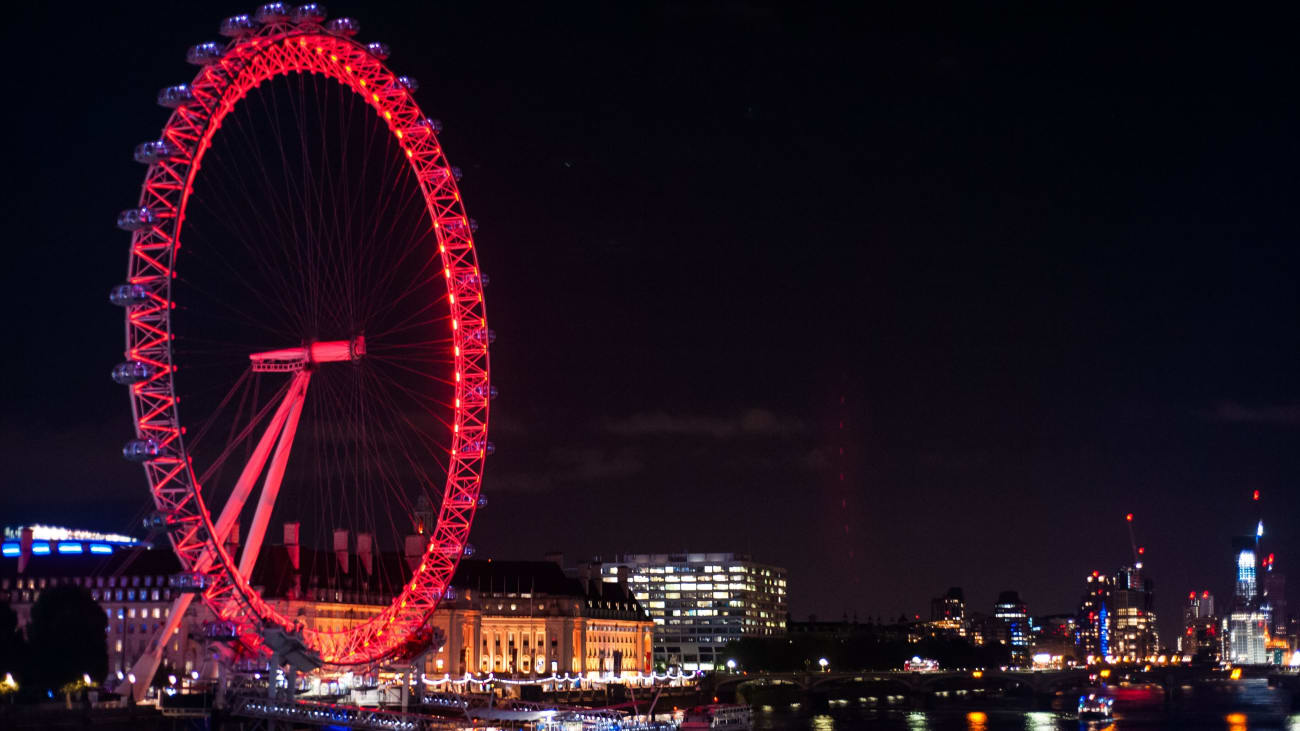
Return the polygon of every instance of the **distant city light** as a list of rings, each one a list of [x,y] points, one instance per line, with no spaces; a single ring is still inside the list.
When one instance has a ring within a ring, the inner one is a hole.
[[[24,529],[31,529],[33,540],[44,541],[92,541],[130,545],[143,543],[138,539],[125,535],[38,524],[28,526],[5,526],[4,531],[4,539],[9,540],[20,540]]]

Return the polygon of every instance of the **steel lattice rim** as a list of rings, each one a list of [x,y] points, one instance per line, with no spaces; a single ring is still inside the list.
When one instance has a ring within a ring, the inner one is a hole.
[[[451,576],[464,552],[478,501],[485,457],[490,394],[487,327],[482,286],[469,220],[464,212],[454,175],[437,140],[436,132],[415,102],[409,89],[365,46],[308,22],[297,26],[282,22],[267,24],[223,47],[219,58],[203,66],[187,89],[193,100],[176,107],[160,136],[179,152],[149,165],[138,206],[156,214],[154,223],[133,232],[127,282],[147,289],[148,300],[128,309],[126,325],[127,358],[151,366],[152,377],[129,388],[137,439],[156,441],[161,453],[144,465],[156,509],[166,522],[168,536],[183,568],[209,577],[203,600],[213,610],[241,624],[247,632],[259,623],[293,629],[295,623],[278,612],[237,572],[235,563],[220,541],[213,540],[214,528],[185,440],[173,380],[171,310],[175,307],[172,288],[186,209],[193,182],[220,122],[252,89],[273,78],[298,73],[320,73],[361,96],[384,122],[404,151],[435,227],[451,311],[455,402],[447,478],[436,526],[430,534],[421,563],[388,607],[355,628],[334,632],[303,629],[304,639],[328,664],[342,666],[373,664],[402,653],[405,643],[426,624],[450,585]]]

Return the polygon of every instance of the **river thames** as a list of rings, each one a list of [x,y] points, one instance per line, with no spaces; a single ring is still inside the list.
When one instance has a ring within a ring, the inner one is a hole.
[[[1124,731],[1131,729],[1222,729],[1228,731],[1244,731],[1258,729],[1300,731],[1300,713],[1282,717],[1269,714],[1259,716],[1233,712],[1221,714],[1202,713],[1186,715],[1143,714],[1127,717],[1120,713],[1114,720],[1103,722],[1076,720],[1072,714],[1046,711],[974,710],[883,711],[871,710],[834,709],[812,713],[755,711],[754,731],[1056,731]]]
[[[963,697],[951,703],[939,702],[937,706],[920,709],[904,707],[901,698],[830,699],[824,702],[764,703],[760,700],[753,703],[753,731],[1059,731],[1125,731],[1129,729],[1222,729],[1226,731],[1271,730],[1300,731],[1300,713],[1295,712],[1291,692],[1269,686],[1264,678],[1190,688],[1176,704],[1167,705],[1160,690],[1149,686],[1114,688],[1111,692],[1118,697],[1114,718],[1107,721],[1078,721],[1073,712],[1071,698],[1058,697],[1052,710],[1031,710],[1015,699]]]

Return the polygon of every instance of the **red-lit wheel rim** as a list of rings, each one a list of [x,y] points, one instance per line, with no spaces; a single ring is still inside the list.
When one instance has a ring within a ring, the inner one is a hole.
[[[154,210],[158,223],[132,233],[127,282],[147,287],[150,301],[129,308],[126,326],[127,358],[152,366],[152,377],[129,388],[138,439],[154,440],[162,452],[144,465],[157,513],[166,518],[169,538],[183,567],[207,574],[206,605],[250,630],[260,623],[291,628],[295,622],[277,612],[235,569],[235,560],[214,537],[214,519],[206,504],[179,411],[175,380],[173,341],[174,281],[183,228],[195,178],[223,120],[255,88],[271,79],[297,74],[321,74],[355,93],[378,115],[405,154],[434,227],[442,266],[454,356],[445,375],[454,386],[454,407],[445,482],[436,525],[430,530],[422,559],[389,605],[364,624],[339,632],[305,630],[303,639],[330,665],[372,664],[399,654],[435,610],[464,551],[477,504],[484,463],[490,394],[487,327],[480,276],[471,233],[454,177],[431,126],[407,89],[385,65],[358,42],[325,32],[320,26],[272,23],[229,43],[219,61],[203,66],[190,85],[194,100],[174,110],[161,135],[181,152],[149,165],[138,205]],[[205,551],[214,556],[211,567],[199,565]]]

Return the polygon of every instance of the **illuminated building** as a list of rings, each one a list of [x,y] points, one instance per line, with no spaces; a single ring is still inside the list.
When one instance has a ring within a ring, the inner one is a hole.
[[[1075,646],[1076,626],[1076,616],[1067,614],[1039,616],[1034,621],[1036,628],[1032,645],[1032,655],[1036,657],[1043,654],[1053,657],[1078,659]]]
[[[429,624],[440,632],[446,642],[424,660],[426,674],[494,673],[499,675],[602,674],[632,674],[651,671],[651,621],[625,583],[600,581],[599,572],[589,565],[573,575],[566,574],[558,561],[506,561],[462,559],[451,582],[453,589],[442,601]],[[349,550],[355,542],[341,535],[339,551],[314,551],[289,544],[265,547],[252,581],[284,616],[299,617],[311,628],[337,630],[358,624],[386,608],[392,594],[384,585],[394,577],[403,582],[409,575],[409,559],[419,560],[419,551],[412,558],[389,552],[368,557],[365,551]]]
[[[1001,592],[994,606],[994,615],[1001,628],[998,639],[1007,644],[1011,651],[1012,663],[1016,665],[1028,664],[1029,650],[1032,638],[1026,604],[1020,598],[1017,592],[1009,590]]]
[[[1263,533],[1262,522],[1253,536],[1234,537],[1233,545],[1236,579],[1232,610],[1221,622],[1221,637],[1223,644],[1222,656],[1225,661],[1237,664],[1265,664],[1268,660],[1267,648],[1269,640],[1270,616],[1262,605],[1258,580],[1258,542]]]
[[[30,619],[31,609],[43,589],[70,584],[87,588],[106,613],[108,620],[106,641],[109,673],[128,672],[136,659],[143,653],[169,615],[174,593],[167,580],[181,569],[174,555],[167,550],[118,550],[105,554],[58,551],[58,546],[70,545],[65,541],[46,551],[33,551],[23,560],[17,555],[6,554],[0,562],[0,601],[7,601],[17,614],[19,627],[25,626]],[[163,654],[163,661],[175,671],[187,673],[201,669],[205,660],[203,644],[191,639],[201,637],[206,611],[196,602],[187,612],[177,633],[167,641]]]
[[[424,657],[424,672],[436,675],[491,672],[501,675],[634,675],[652,670],[652,623],[626,585],[601,581],[596,570],[585,576],[569,576],[553,561],[484,561],[463,559],[451,583],[453,588],[429,621],[445,641]],[[168,581],[181,570],[171,551],[136,548],[101,554],[57,550],[70,542],[42,545],[38,540],[24,561],[13,551],[0,558],[0,601],[9,601],[23,627],[30,619],[31,606],[45,588],[67,584],[86,587],[109,617],[107,644],[110,675],[129,672],[167,618],[175,594]],[[409,577],[407,557],[391,552],[370,552],[368,540],[355,540],[342,531],[335,535],[337,551],[318,551],[296,545],[296,524],[286,525],[284,545],[264,545],[250,580],[278,610],[314,629],[339,630],[364,622],[387,607],[391,596],[384,583]],[[163,661],[178,673],[211,671],[204,631],[213,627],[207,608],[195,601],[164,649]]]
[[[960,587],[951,587],[943,596],[935,598],[931,601],[931,610],[930,625],[932,629],[944,634],[965,637],[966,633],[966,626],[965,605],[963,592]]]
[[[1189,593],[1183,612],[1183,631],[1178,641],[1179,652],[1184,655],[1206,659],[1218,658],[1221,647],[1218,622],[1214,608],[1214,597],[1208,590],[1198,594],[1194,592]]]
[[[1261,603],[1271,617],[1270,634],[1284,638],[1288,633],[1288,626],[1287,605],[1285,597],[1285,574],[1273,570],[1273,557],[1271,553],[1265,561],[1265,569],[1263,574]]]
[[[614,581],[625,574],[636,598],[654,620],[654,661],[667,667],[678,666],[687,671],[711,670],[726,663],[721,653],[727,642],[746,636],[784,635],[786,631],[787,605],[786,571],[782,568],[755,562],[748,556],[730,553],[685,553],[681,554],[629,554],[615,556],[601,568],[606,581]]]
[[[1111,595],[1111,605],[1108,609],[1109,652],[1105,653],[1127,661],[1138,661],[1157,655],[1159,650],[1158,635],[1151,579],[1142,579],[1139,565],[1122,567],[1115,575]]]

